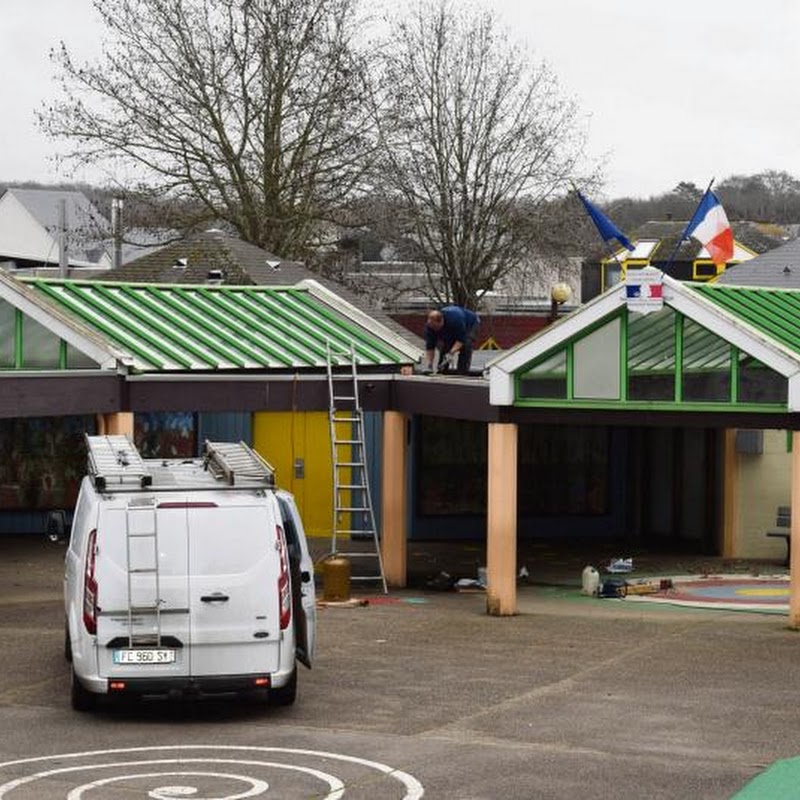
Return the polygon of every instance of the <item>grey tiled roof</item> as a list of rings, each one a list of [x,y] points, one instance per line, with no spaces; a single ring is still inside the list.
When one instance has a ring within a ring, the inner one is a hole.
[[[421,343],[414,334],[396,322],[387,314],[345,286],[320,276],[297,261],[286,260],[218,230],[212,230],[185,238],[132,261],[115,270],[108,271],[101,277],[105,281],[174,283],[200,284],[206,282],[210,270],[222,270],[224,284],[287,286],[309,279],[315,280],[393,331],[415,346]],[[176,266],[183,258],[185,266]]]
[[[744,286],[755,286],[798,289],[800,285],[800,239],[794,239],[749,261],[731,266],[718,278],[717,283]]]

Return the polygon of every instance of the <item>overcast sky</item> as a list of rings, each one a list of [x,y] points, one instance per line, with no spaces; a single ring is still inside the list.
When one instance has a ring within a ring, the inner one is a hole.
[[[704,187],[713,176],[720,180],[732,174],[750,174],[769,169],[784,170],[800,178],[800,100],[796,86],[800,75],[800,49],[797,45],[800,16],[799,0],[668,0],[487,0],[487,5],[556,72],[565,94],[574,97],[588,120],[590,154],[606,158],[605,198],[658,195],[685,179]],[[0,110],[0,181],[65,179],[52,162],[54,148],[34,126],[34,111],[55,92],[48,52],[64,38],[74,54],[97,54],[100,32],[91,0],[0,0]]]

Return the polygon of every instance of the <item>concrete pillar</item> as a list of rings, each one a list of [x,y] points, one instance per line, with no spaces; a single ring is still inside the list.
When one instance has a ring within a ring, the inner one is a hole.
[[[383,417],[382,448],[381,533],[381,552],[386,582],[391,586],[401,588],[407,585],[407,463],[408,441],[408,419],[405,414],[394,411],[385,411]]]
[[[735,446],[736,438],[736,429],[726,429],[724,433],[723,446],[723,514],[721,555],[726,558],[737,557],[737,538],[739,522],[739,464]]]
[[[790,498],[791,502],[790,553],[790,589],[789,612],[789,628],[800,629],[800,431],[792,431],[791,484]]]
[[[134,433],[134,416],[132,412],[118,412],[104,415],[104,422],[102,435],[126,435],[133,439]]]
[[[488,487],[487,510],[487,613],[496,617],[516,614],[517,519],[517,453],[518,431],[516,424],[490,423],[488,427]]]

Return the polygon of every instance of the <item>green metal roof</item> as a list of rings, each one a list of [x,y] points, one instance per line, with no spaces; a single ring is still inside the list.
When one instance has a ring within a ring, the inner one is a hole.
[[[142,284],[111,282],[40,279],[23,280],[36,294],[101,336],[106,341],[131,357],[135,372],[321,368],[325,367],[329,343],[336,363],[349,363],[351,344],[359,366],[390,366],[411,363],[414,359],[393,332],[369,320],[345,303],[328,304],[307,286],[288,287]]]
[[[689,284],[694,291],[731,315],[743,321],[796,354],[800,354],[800,290],[795,290],[726,286],[711,284]]]

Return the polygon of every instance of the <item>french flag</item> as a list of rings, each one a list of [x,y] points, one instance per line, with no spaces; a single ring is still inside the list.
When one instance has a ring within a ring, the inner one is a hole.
[[[692,236],[702,243],[708,252],[711,259],[718,267],[723,266],[733,257],[734,244],[732,231],[724,209],[715,195],[709,188],[704,195],[683,235],[682,240]]]
[[[630,300],[658,300],[663,299],[663,285],[660,283],[646,283],[642,284],[626,284],[626,298]]]

